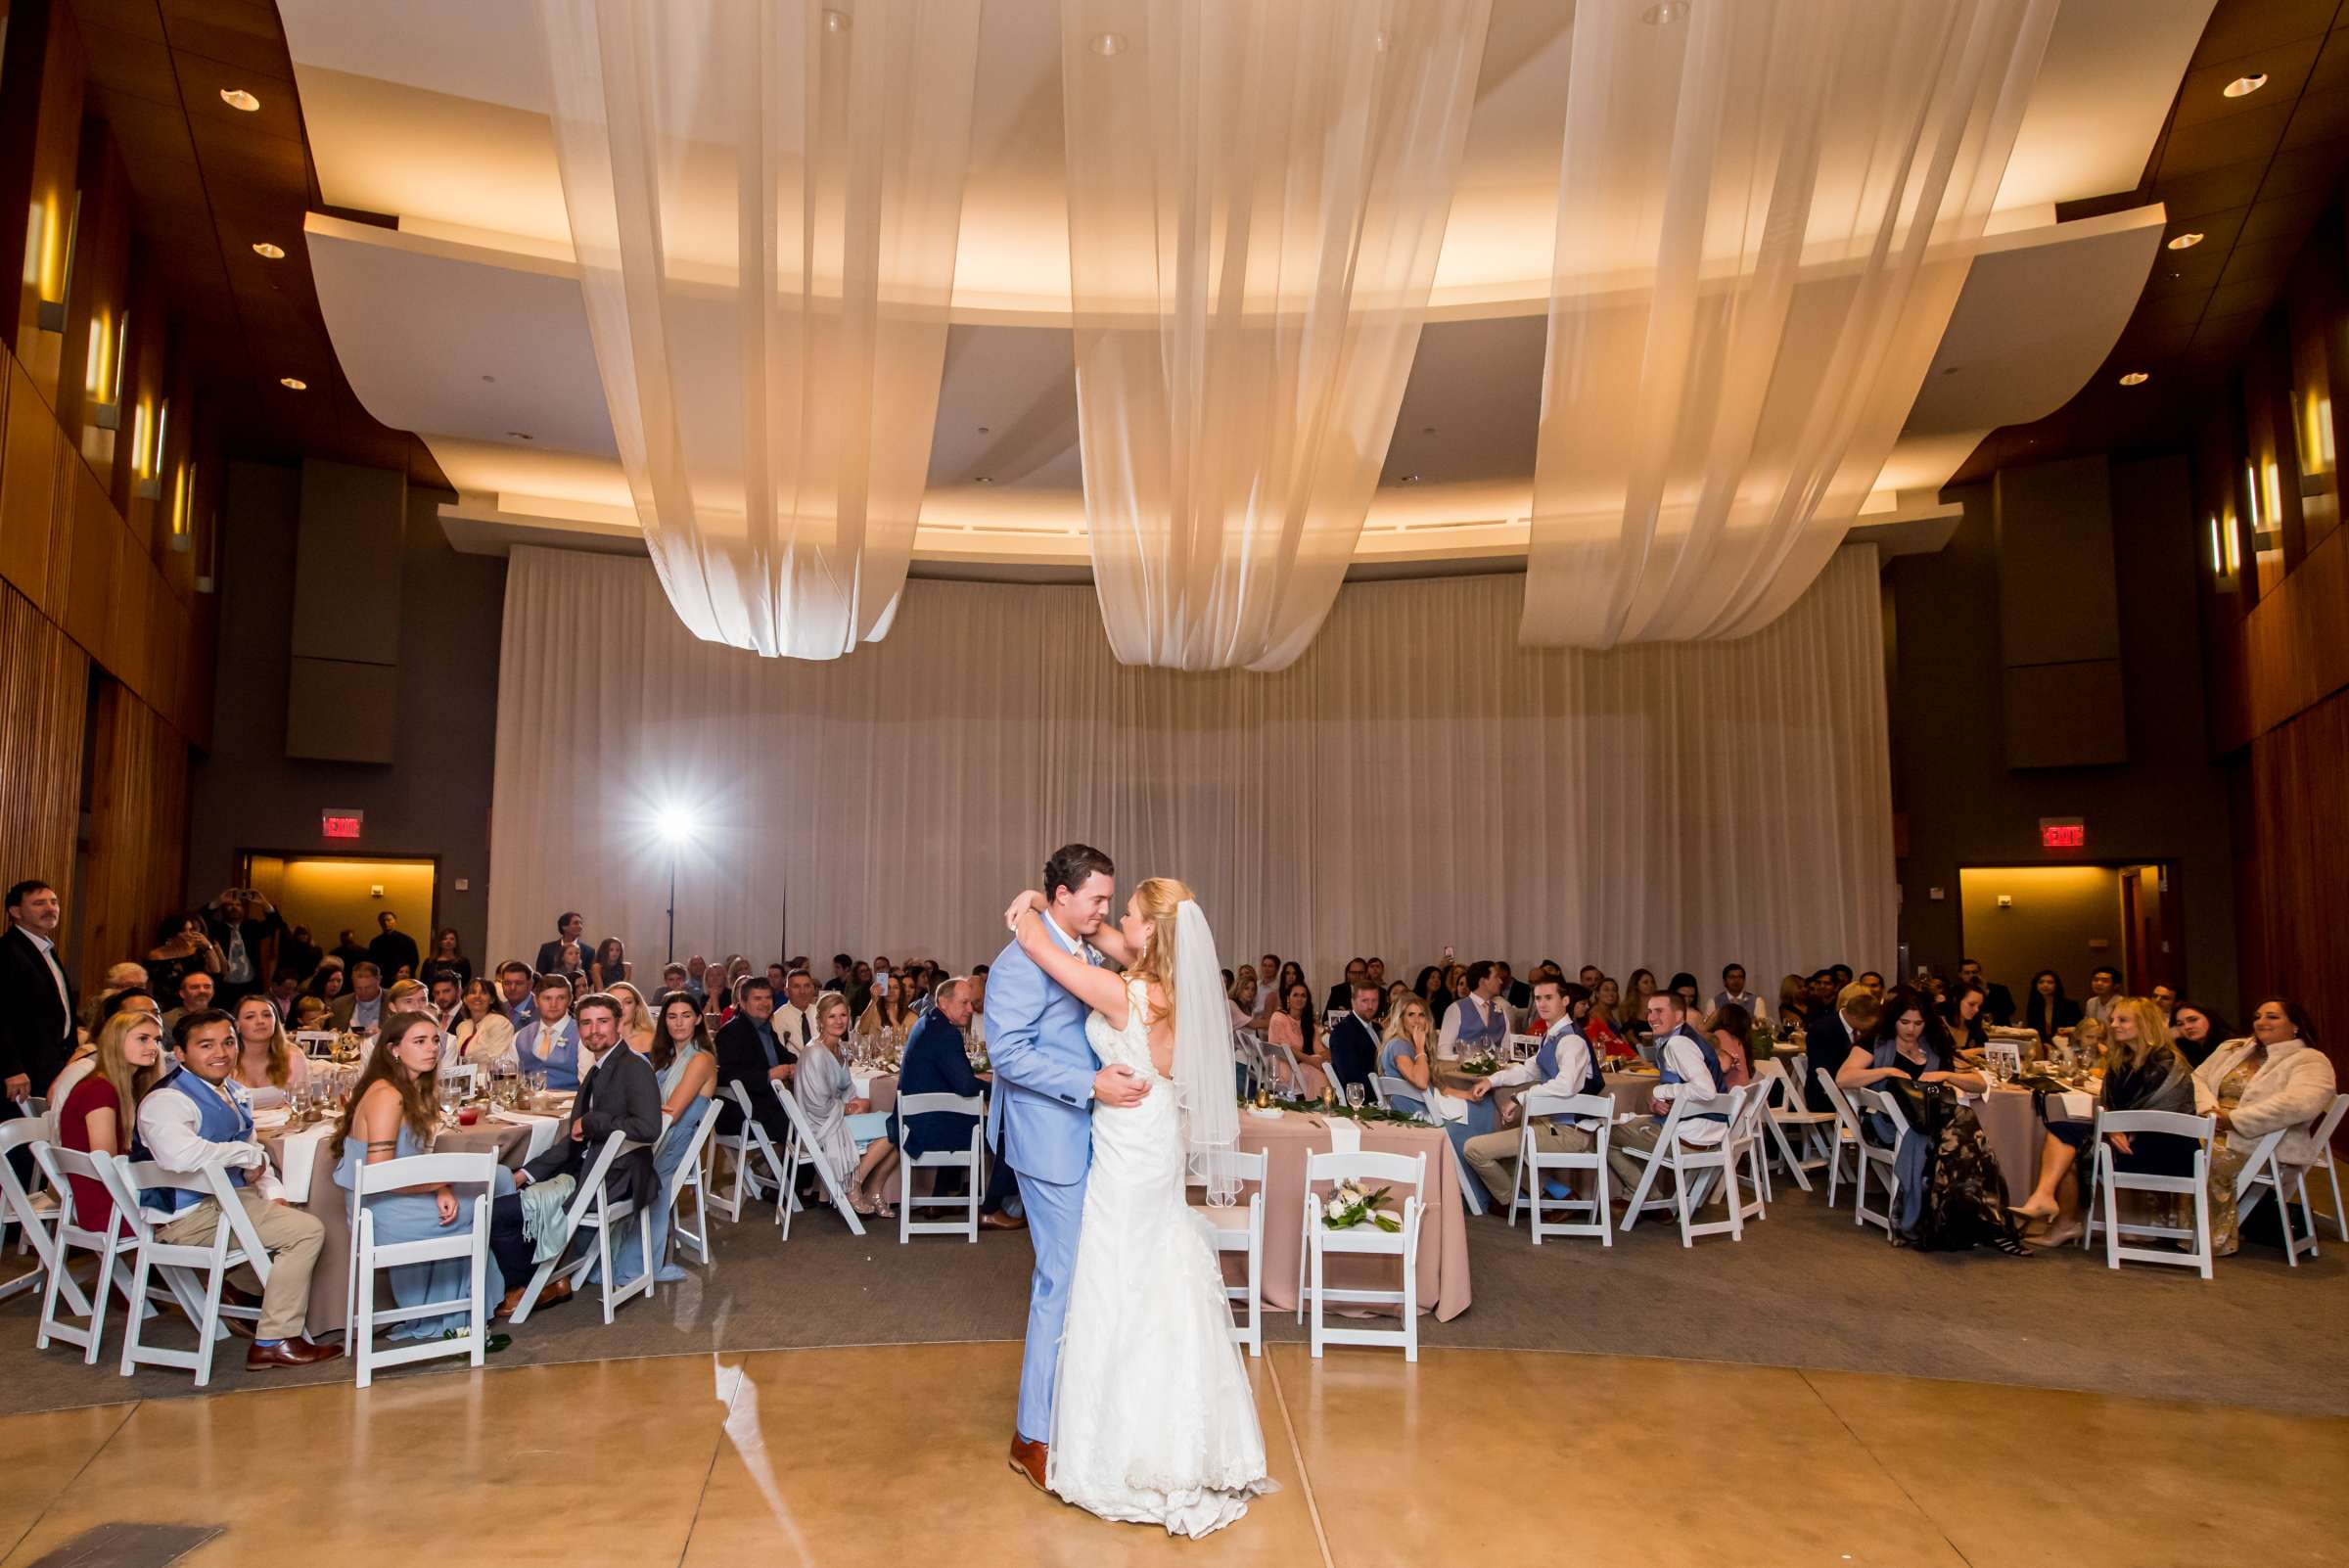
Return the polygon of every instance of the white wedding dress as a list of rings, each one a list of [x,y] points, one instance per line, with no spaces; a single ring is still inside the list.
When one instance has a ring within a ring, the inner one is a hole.
[[[1143,1012],[1144,982],[1129,983],[1129,1023],[1114,1030],[1097,1011],[1086,1022],[1087,1040],[1103,1065],[1125,1065],[1151,1083],[1149,1095],[1132,1107],[1096,1106],[1091,1118],[1092,1159],[1059,1359],[1047,1461],[1047,1484],[1054,1494],[1108,1520],[1161,1524],[1172,1534],[1200,1538],[1242,1517],[1252,1497],[1273,1490],[1244,1360],[1230,1337],[1230,1311],[1210,1225],[1185,1203],[1183,1141],[1173,1084],[1154,1070]]]

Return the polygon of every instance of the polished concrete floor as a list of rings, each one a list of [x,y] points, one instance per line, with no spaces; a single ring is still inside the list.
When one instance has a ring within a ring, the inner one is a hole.
[[[0,1417],[0,1568],[66,1561],[157,1566],[188,1540],[187,1564],[550,1564],[1101,1565],[1161,1561],[1323,1565],[1488,1563],[2004,1568],[2340,1563],[2349,1547],[2349,1420],[1931,1379],[1521,1350],[1426,1350],[1415,1367],[1392,1353],[1271,1346],[1253,1371],[1279,1491],[1204,1544],[1097,1521],[1028,1490],[1001,1461],[1019,1346],[982,1342],[689,1355],[395,1378],[362,1392],[337,1382]],[[199,1527],[171,1538],[135,1532],[93,1551],[86,1533],[125,1523]]]

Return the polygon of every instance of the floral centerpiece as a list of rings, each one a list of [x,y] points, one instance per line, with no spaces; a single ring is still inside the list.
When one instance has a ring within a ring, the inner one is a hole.
[[[1502,1064],[1498,1056],[1491,1050],[1484,1050],[1460,1059],[1457,1069],[1465,1076],[1480,1078],[1490,1077],[1500,1069]]]
[[[1387,1186],[1366,1189],[1352,1179],[1336,1185],[1331,1194],[1321,1222],[1330,1229],[1351,1229],[1366,1222],[1389,1233],[1399,1232],[1402,1228],[1400,1220],[1380,1207],[1392,1192]]]

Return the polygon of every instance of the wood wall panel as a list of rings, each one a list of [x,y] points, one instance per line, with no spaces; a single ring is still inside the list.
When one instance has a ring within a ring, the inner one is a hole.
[[[84,654],[22,593],[0,584],[0,881],[43,876],[61,888],[71,886],[90,663]]]
[[[2341,936],[2349,927],[2349,836],[2341,831],[2342,779],[2349,776],[2349,693],[2337,694],[2251,741],[2243,810],[2237,811],[2237,831],[2246,835],[2242,968],[2248,997],[2279,993],[2297,997],[2310,1008],[2339,1075],[2349,1083],[2349,945]]]
[[[127,530],[109,504],[97,482],[75,459],[70,476],[71,545],[68,569],[64,623],[67,632],[88,652],[104,661],[110,607],[121,562],[121,543]]]
[[[60,610],[51,596],[52,562],[56,549],[56,492],[60,432],[21,364],[10,355],[7,366],[4,426],[0,426],[0,576],[52,616]]]
[[[180,905],[185,869],[188,749],[175,730],[122,685],[109,681],[101,687],[94,720],[96,730],[83,872],[74,915],[85,973],[96,973],[96,966],[147,950],[161,919]]]

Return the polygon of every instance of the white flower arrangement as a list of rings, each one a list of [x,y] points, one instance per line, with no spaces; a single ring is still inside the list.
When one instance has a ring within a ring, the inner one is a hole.
[[[1394,1233],[1402,1229],[1400,1220],[1380,1207],[1391,1193],[1391,1188],[1384,1186],[1369,1190],[1351,1179],[1337,1185],[1331,1193],[1323,1219],[1324,1226],[1334,1229],[1352,1228],[1367,1221],[1385,1232]]]
[[[1489,1050],[1461,1058],[1460,1071],[1467,1075],[1477,1077],[1489,1077],[1499,1070],[1501,1063],[1497,1054]]]

